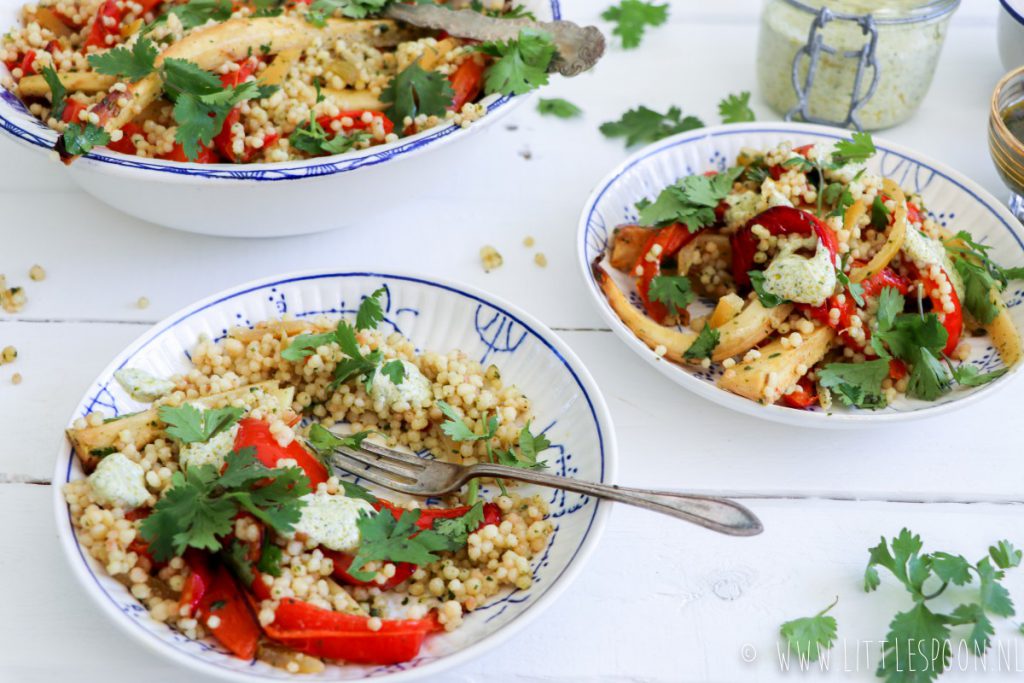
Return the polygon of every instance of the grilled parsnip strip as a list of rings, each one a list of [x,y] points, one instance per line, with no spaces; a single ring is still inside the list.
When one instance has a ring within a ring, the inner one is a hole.
[[[772,308],[766,308],[754,297],[740,313],[718,328],[720,335],[719,342],[712,353],[712,360],[719,362],[727,358],[743,354],[772,334],[776,327],[786,320],[793,308],[792,304],[784,303]]]
[[[342,110],[360,110],[383,111],[386,107],[380,100],[367,90],[359,90],[324,88],[322,93],[326,99],[330,100]]]
[[[58,72],[59,80],[68,92],[81,92],[92,94],[108,90],[116,81],[116,77],[94,72]],[[18,83],[19,96],[24,97],[42,97],[50,93],[50,88],[43,76],[39,74],[23,77]]]
[[[889,229],[886,241],[868,263],[851,271],[849,277],[852,282],[858,283],[882,270],[898,254],[905,240],[907,228],[907,201],[903,191],[898,184],[887,178],[883,180],[883,190],[889,197],[897,202],[894,219]],[[848,209],[847,214],[854,209],[855,204]],[[866,210],[861,203],[861,213]]]
[[[777,339],[760,348],[760,357],[756,360],[739,363],[719,379],[718,383],[721,388],[766,405],[774,403],[780,399],[787,388],[793,385],[802,376],[801,369],[811,368],[823,358],[833,343],[835,332],[827,326],[817,325],[814,331],[804,337],[799,347],[783,347],[781,339]]]
[[[115,447],[123,431],[131,432],[132,441],[136,448],[140,449],[163,435],[164,426],[158,416],[158,408],[151,408],[141,412],[112,419],[99,425],[77,429],[73,428],[65,431],[86,472],[91,472],[106,452]],[[258,388],[276,396],[281,406],[289,410],[294,397],[294,388],[281,388],[275,379],[195,399],[190,402],[204,408],[219,407]]]
[[[278,54],[286,50],[303,49],[319,37],[325,41],[333,41],[342,38],[364,42],[377,47],[392,47],[411,35],[388,20],[358,20],[328,19],[324,28],[317,28],[300,18],[280,16],[232,19],[194,32],[165,49],[156,59],[157,68],[169,58],[188,60],[206,71],[216,69],[226,62],[240,60],[248,55],[261,53],[261,46],[268,46],[266,54]],[[162,91],[162,81],[159,73],[152,73],[135,83],[125,83],[125,91],[111,92],[88,110],[99,118],[98,125],[109,133],[119,129],[159,97]],[[65,152],[62,135],[55,147],[67,164],[73,158]]]

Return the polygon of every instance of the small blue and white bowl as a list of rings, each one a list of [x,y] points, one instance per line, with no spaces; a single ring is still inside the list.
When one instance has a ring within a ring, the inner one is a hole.
[[[114,359],[88,389],[68,423],[95,410],[116,416],[141,409],[112,377],[122,367],[136,367],[161,377],[184,371],[191,366],[187,355],[201,335],[222,339],[228,329],[290,314],[296,317],[353,315],[361,300],[379,288],[385,287],[383,330],[401,332],[421,350],[447,351],[458,349],[485,365],[496,364],[506,384],[516,384],[531,401],[535,426],[542,429],[553,445],[544,455],[552,474],[598,482],[614,482],[618,456],[609,410],[593,378],[568,346],[537,320],[507,303],[466,286],[409,275],[363,272],[308,272],[255,281],[220,293],[178,311],[149,330]],[[77,458],[65,442],[58,451],[52,494],[60,544],[85,593],[136,642],[186,667],[231,681],[335,681],[382,677],[405,681],[438,674],[499,645],[539,616],[572,583],[595,548],[607,520],[609,505],[588,496],[524,485],[519,493],[542,496],[549,503],[554,532],[547,548],[532,561],[534,584],[527,590],[507,591],[466,616],[459,630],[429,636],[416,660],[393,666],[330,665],[320,674],[291,674],[266,664],[237,659],[212,640],[194,641],[151,618],[146,609],[85,550],[78,541],[62,491],[64,483],[84,476]]]
[[[661,190],[683,176],[710,170],[722,171],[735,164],[739,152],[746,147],[765,151],[787,140],[794,144],[827,143],[849,136],[849,132],[830,127],[798,123],[765,122],[712,127],[673,136],[637,151],[599,183],[587,201],[579,220],[577,238],[578,264],[597,308],[612,330],[627,346],[684,389],[738,412],[797,426],[837,428],[852,428],[938,415],[965,406],[991,395],[1024,374],[1024,362],[1018,362],[1007,374],[984,386],[973,388],[959,387],[933,402],[900,397],[885,409],[874,411],[833,406],[832,410],[798,410],[775,405],[765,406],[718,388],[719,365],[706,370],[698,366],[683,366],[664,360],[647,347],[619,318],[611,308],[592,272],[592,263],[604,257],[615,226],[637,221],[636,202],[644,198],[653,200]],[[913,193],[920,194],[933,219],[953,231],[968,230],[978,242],[990,246],[993,260],[1007,267],[1024,265],[1024,242],[1020,224],[1004,205],[973,181],[946,166],[920,154],[876,137],[874,141],[878,152],[868,164],[868,170],[892,179]],[[985,373],[1002,367],[1001,359],[987,337],[965,337],[972,349],[969,362]],[[1014,280],[1003,295],[1018,331],[1024,330],[1024,283]],[[606,265],[606,269],[620,288],[639,302],[633,278]]]
[[[446,166],[454,172],[460,157],[450,154],[441,158],[429,152],[488,127],[528,99],[530,94],[511,97],[494,94],[482,99],[488,113],[465,129],[450,123],[392,143],[350,153],[305,160],[270,163],[230,164],[199,164],[140,158],[99,147],[70,165],[67,171],[76,183],[99,200],[140,219],[171,228],[219,236],[244,237],[275,237],[319,232],[359,224],[371,225],[381,206],[390,206],[401,198],[402,187],[424,189],[453,181],[443,170]],[[0,86],[0,131],[49,156],[58,134],[32,115],[14,93]],[[20,24],[20,10],[27,0],[0,0],[0,33]],[[543,21],[562,18],[558,0],[523,0],[522,4]],[[52,173],[65,172],[55,157]],[[7,75],[7,67],[0,63],[0,74]]]

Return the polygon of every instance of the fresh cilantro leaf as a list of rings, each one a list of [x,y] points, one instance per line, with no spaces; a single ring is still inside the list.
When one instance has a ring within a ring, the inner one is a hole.
[[[949,616],[949,624],[954,625],[964,625],[969,624],[973,625],[967,636],[966,640],[970,647],[970,651],[978,657],[987,651],[991,643],[991,638],[995,632],[994,627],[981,605],[974,603],[966,603],[958,606]]]
[[[353,131],[347,134],[340,132],[336,133],[331,137],[321,142],[320,147],[320,151],[324,154],[330,155],[346,153],[358,147],[359,145],[372,139],[372,134],[366,131]]]
[[[232,531],[238,507],[227,497],[212,495],[217,477],[217,469],[213,464],[207,464],[176,472],[172,475],[171,486],[157,502],[152,512],[140,525],[139,530],[155,560],[165,561],[184,552],[187,547],[216,551],[220,549],[221,543],[219,539]]]
[[[859,283],[852,282],[842,268],[836,268],[836,276],[837,280],[847,291],[859,307],[863,308],[865,305],[863,286]]]
[[[332,16],[339,14],[344,17],[356,19],[363,19],[372,14],[380,14],[392,0],[315,0],[311,6],[312,10],[324,16]]]
[[[166,434],[183,444],[205,442],[235,424],[245,412],[244,408],[230,406],[211,410],[200,410],[190,404],[186,403],[178,407],[161,406],[158,411],[159,420],[167,424]]]
[[[950,367],[954,381],[963,386],[975,387],[984,385],[1001,377],[1008,372],[1008,368],[1002,368],[982,374],[979,371],[975,366],[967,364],[962,364],[953,368],[950,364]]]
[[[405,130],[405,119],[415,119],[418,114],[442,116],[454,100],[454,93],[447,78],[439,72],[422,70],[417,60],[391,79],[380,95],[381,101],[388,105],[387,115],[396,125],[397,129]]]
[[[704,122],[696,116],[690,115],[683,117],[681,108],[672,106],[665,115],[641,105],[624,113],[618,121],[606,122],[600,126],[600,132],[605,136],[611,138],[625,138],[626,147],[644,143],[650,143],[679,133],[704,127]]]
[[[979,592],[980,604],[987,611],[999,616],[1008,617],[1015,615],[1014,606],[1007,589],[998,582],[1004,577],[1004,572],[994,568],[988,557],[979,561],[975,567],[978,574],[980,583]]]
[[[207,106],[196,96],[187,93],[181,95],[176,99],[172,112],[174,118],[178,125],[175,135],[175,141],[181,144],[187,158],[191,160],[197,159],[201,145],[210,145],[214,137],[221,131],[226,113],[218,115],[214,108]]]
[[[308,122],[295,128],[289,137],[289,146],[313,156],[340,154],[350,151],[360,144],[372,138],[371,134],[365,131],[353,131],[347,134],[340,132],[335,133],[326,131],[320,124],[311,110]]]
[[[618,5],[609,7],[600,15],[605,20],[617,24],[612,33],[621,37],[623,48],[630,49],[639,47],[647,26],[660,26],[667,21],[669,8],[668,4],[660,5],[642,0],[622,0]]]
[[[710,358],[719,341],[720,333],[717,329],[712,328],[706,323],[696,339],[683,354],[685,359],[692,360],[697,360],[705,358]]]
[[[989,547],[989,555],[995,563],[1000,569],[1006,569],[1020,566],[1023,553],[1007,540],[1000,540],[997,545]]]
[[[394,384],[397,386],[403,383],[405,378],[405,366],[401,360],[392,360],[382,365],[380,372],[390,380]]]
[[[853,204],[854,200],[850,191],[841,185],[842,189],[839,195],[835,200],[835,205],[833,210],[827,215],[830,217],[840,217],[844,216],[849,206]],[[823,201],[827,201],[827,198],[823,197]]]
[[[304,334],[296,336],[289,344],[286,348],[281,351],[281,357],[286,360],[297,362],[305,358],[314,354],[318,348],[335,341],[335,332],[329,332],[318,334]]]
[[[166,90],[174,98],[183,93],[191,93],[197,95],[212,94],[222,90],[222,83],[218,76],[202,69],[194,63],[187,60],[174,58],[167,58],[162,62],[161,71]]]
[[[308,443],[312,449],[322,456],[329,457],[337,448],[344,447],[356,449],[360,448],[362,443],[372,432],[368,430],[361,431],[345,436],[338,435],[319,424],[315,422],[310,428],[308,435]]]
[[[783,623],[780,629],[780,635],[786,641],[788,648],[796,652],[798,657],[810,661],[817,661],[822,652],[829,649],[833,646],[837,633],[837,624],[835,618],[826,614],[838,603],[838,596],[828,607],[811,617],[800,618]]]
[[[878,194],[873,201],[871,209],[871,224],[873,228],[880,232],[884,232],[888,227],[890,211],[885,205]]]
[[[946,624],[944,615],[934,613],[922,602],[917,602],[909,611],[897,613],[891,622],[883,647],[883,654],[876,674],[890,683],[924,683],[934,679],[945,670],[951,658],[950,631]],[[907,664],[911,661],[915,662],[913,668]]]
[[[437,560],[435,552],[447,549],[450,540],[433,530],[420,531],[416,525],[422,510],[404,510],[397,521],[390,510],[385,509],[373,515],[362,513],[357,523],[360,532],[361,542],[347,572],[358,580],[368,581],[373,579],[375,573],[360,571],[370,561],[407,562],[422,566]]]
[[[753,270],[748,272],[752,286],[762,306],[766,308],[773,308],[787,301],[776,294],[769,292],[765,289],[765,275],[763,271],[757,270]]]
[[[343,488],[345,497],[365,500],[371,503],[378,503],[378,498],[365,488],[353,482],[342,480],[340,482]]]
[[[143,34],[148,33],[159,24],[165,22],[170,14],[176,15],[186,31],[205,24],[209,21],[222,22],[230,18],[232,13],[232,5],[230,0],[190,0],[186,4],[174,5],[166,14],[158,18],[143,29]]]
[[[541,115],[552,115],[562,119],[566,119],[578,117],[582,114],[582,110],[574,104],[564,99],[558,98],[549,98],[551,99],[540,98],[538,101],[538,110]]]
[[[471,0],[470,8],[487,16],[510,19],[513,18],[527,18],[536,21],[536,16],[522,5],[516,5],[511,7],[507,10],[500,8],[491,9],[484,6],[481,0]],[[417,0],[420,2],[429,2],[433,0]]]
[[[839,140],[835,145],[831,161],[839,167],[850,163],[862,163],[871,158],[876,152],[871,134],[866,132],[854,132],[850,139]]]
[[[964,585],[971,582],[972,578],[970,573],[971,565],[962,555],[954,555],[939,551],[930,554],[930,568],[940,580],[957,585]]]
[[[884,332],[892,328],[897,315],[903,311],[905,304],[905,299],[898,289],[891,287],[886,287],[881,290],[878,299],[878,307],[876,316],[879,324],[879,329]]]
[[[66,127],[62,137],[65,150],[68,154],[74,156],[85,155],[95,147],[105,145],[110,142],[110,137],[106,130],[94,124],[88,123],[71,123]]]
[[[270,534],[264,534],[264,537],[259,560],[256,565],[257,570],[262,574],[278,577],[282,574],[281,565],[283,557],[283,553],[281,548],[272,542]]]
[[[856,363],[829,363],[818,372],[818,380],[821,385],[831,390],[845,405],[874,410],[886,406],[887,402],[882,389],[882,383],[889,375],[889,361],[882,358],[871,361]]]
[[[469,535],[477,530],[484,521],[483,508],[483,502],[477,502],[463,516],[452,518],[437,518],[433,523],[432,530],[449,541],[445,550],[456,551],[466,546]]]
[[[994,289],[999,290],[996,281],[988,270],[983,266],[975,264],[965,258],[959,258],[954,261],[954,266],[964,282],[965,291],[963,305],[977,321],[983,324],[990,324],[998,314],[1000,309],[992,299]]]
[[[770,174],[767,165],[762,157],[759,157],[747,165],[741,177],[744,182],[751,182],[760,187]]]
[[[63,114],[66,104],[66,96],[67,90],[60,80],[59,75],[52,66],[48,65],[42,68],[42,74],[51,92],[51,116],[56,119],[60,120]]]
[[[728,95],[718,103],[718,111],[723,123],[735,123],[755,121],[755,115],[749,105],[750,96],[750,91],[743,91],[739,95],[731,94]]]
[[[155,71],[155,62],[158,52],[156,45],[146,37],[140,37],[131,48],[120,46],[105,52],[89,55],[88,62],[96,72],[103,74],[122,77],[134,83]]]
[[[505,95],[519,95],[530,91],[548,83],[548,68],[557,51],[551,36],[545,32],[527,28],[522,28],[516,39],[505,42],[494,41],[481,44],[478,48],[482,53],[498,58],[486,69],[484,87],[487,94],[498,92]]]
[[[453,407],[443,401],[437,401],[436,404],[439,409],[448,420],[441,425],[442,432],[444,433],[455,442],[474,441],[488,439],[492,438],[497,429],[497,424],[494,425],[494,429],[479,435],[475,434]]]
[[[384,287],[380,287],[362,301],[357,311],[356,320],[356,329],[361,331],[375,329],[384,318],[383,308],[381,300],[388,290]]]
[[[713,176],[697,175],[687,176],[662,190],[654,202],[646,205],[639,210],[639,221],[645,225],[661,226],[676,222],[685,224],[690,232],[695,232],[701,228],[713,224],[716,220],[715,207],[731,192],[733,183],[743,171],[743,167],[738,166]]]
[[[950,387],[950,379],[946,369],[931,351],[919,347],[913,352],[911,361],[912,365],[907,387],[907,395],[916,398],[933,401],[948,391]]]
[[[248,586],[252,584],[255,579],[253,571],[253,564],[249,559],[247,546],[236,539],[231,544],[227,552],[222,552],[221,556],[235,575],[244,585]]]
[[[535,436],[530,430],[530,423],[529,420],[519,433],[519,461],[523,463],[530,468],[542,468],[546,467],[546,462],[537,460],[539,454],[551,447],[551,443],[543,433],[539,433]]]
[[[650,299],[665,304],[669,310],[681,313],[685,312],[687,306],[695,300],[696,296],[692,288],[689,278],[685,276],[678,276],[660,275],[653,278],[650,283],[649,294]]]

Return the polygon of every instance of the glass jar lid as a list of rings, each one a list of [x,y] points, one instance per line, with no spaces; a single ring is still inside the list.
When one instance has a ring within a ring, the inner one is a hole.
[[[783,0],[794,7],[814,14],[826,6],[836,17],[841,19],[858,17],[871,14],[877,24],[901,24],[932,20],[943,16],[955,10],[960,5],[960,0]]]

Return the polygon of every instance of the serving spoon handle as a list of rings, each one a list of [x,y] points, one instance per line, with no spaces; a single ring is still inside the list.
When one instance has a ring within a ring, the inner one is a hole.
[[[561,20],[542,22],[524,18],[505,18],[491,17],[470,9],[449,9],[440,5],[428,4],[412,5],[396,2],[389,5],[383,13],[389,18],[423,28],[442,30],[453,36],[482,41],[505,41],[517,39],[521,29],[527,28],[545,32],[551,36],[558,50],[549,68],[563,76],[572,77],[593,67],[604,53],[605,41],[603,34],[594,26],[582,27],[572,22]]]

